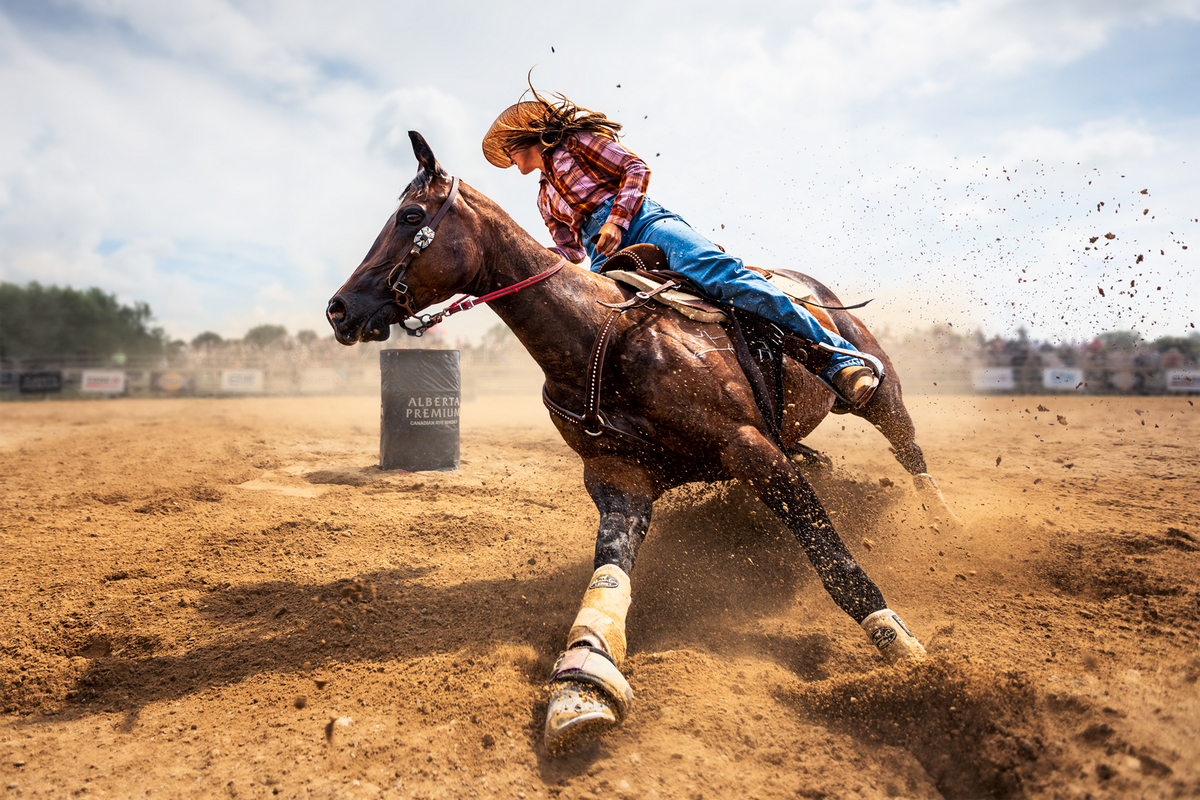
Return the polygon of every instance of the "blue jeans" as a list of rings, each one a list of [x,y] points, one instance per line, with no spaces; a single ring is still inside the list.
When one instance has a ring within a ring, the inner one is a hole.
[[[760,275],[745,268],[741,260],[723,252],[679,217],[647,197],[622,238],[620,248],[643,243],[655,244],[665,252],[671,269],[686,276],[712,296],[736,308],[757,314],[776,323],[806,339],[852,350],[857,348],[842,337],[824,329],[806,309],[795,303],[773,284]],[[592,241],[608,217],[612,203],[611,199],[601,205],[586,221],[582,230],[584,245],[591,262],[591,269],[596,272],[608,258],[596,251]],[[828,382],[837,371],[846,367],[863,365],[863,360],[834,352],[830,365],[821,376]]]

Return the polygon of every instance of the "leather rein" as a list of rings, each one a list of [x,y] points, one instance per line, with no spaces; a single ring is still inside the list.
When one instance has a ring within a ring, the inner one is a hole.
[[[414,306],[415,301],[407,285],[400,280],[405,276],[411,262],[434,241],[437,227],[447,212],[453,207],[458,195],[460,180],[452,176],[450,192],[428,225],[421,228],[414,237],[412,247],[401,259],[394,264],[384,283],[396,296],[394,301],[404,315],[403,327],[409,336],[420,337],[429,329],[447,317],[520,290],[550,277],[566,266],[567,260],[562,258],[552,267],[517,283],[488,293],[474,299],[465,295],[447,308],[433,314],[419,314]]]

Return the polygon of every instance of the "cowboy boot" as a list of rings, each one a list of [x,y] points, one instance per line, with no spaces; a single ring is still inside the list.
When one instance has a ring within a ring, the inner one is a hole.
[[[878,378],[868,366],[848,366],[835,373],[831,380],[832,385],[838,394],[854,409],[862,408],[873,396],[880,383]]]

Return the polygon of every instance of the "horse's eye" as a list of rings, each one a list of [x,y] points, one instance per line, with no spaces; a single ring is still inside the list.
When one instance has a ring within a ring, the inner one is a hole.
[[[421,221],[424,215],[419,212],[411,211],[403,215],[403,221],[408,224],[415,224]]]

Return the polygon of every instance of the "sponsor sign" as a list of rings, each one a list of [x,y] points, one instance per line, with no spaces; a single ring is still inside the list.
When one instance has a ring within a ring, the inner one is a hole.
[[[1045,368],[1042,374],[1042,383],[1044,388],[1052,390],[1068,390],[1072,391],[1083,388],[1084,378],[1083,370],[1078,368]]]
[[[188,381],[186,376],[177,372],[167,372],[159,375],[155,381],[155,385],[159,390],[169,392],[179,392],[187,387]]]
[[[220,388],[221,392],[242,393],[263,393],[264,381],[264,372],[260,369],[244,369],[242,370],[221,370],[220,377]]]
[[[121,370],[84,370],[81,376],[80,389],[85,392],[107,394],[121,394],[125,392],[126,384],[126,373]]]
[[[1166,387],[1168,392],[1200,392],[1200,370],[1169,370],[1167,373]]]
[[[974,370],[973,375],[973,388],[978,391],[1013,391],[1016,387],[1013,368],[983,368]]]
[[[20,373],[18,386],[20,393],[35,393],[62,392],[62,371],[37,371]]]
[[[441,394],[428,394],[421,396],[409,396],[404,404],[403,419],[408,426],[443,426],[456,429],[459,421],[460,399],[459,395]]]
[[[1109,379],[1109,384],[1115,389],[1119,391],[1129,391],[1135,388],[1138,383],[1138,376],[1134,373],[1130,371],[1121,371],[1111,375]]]

